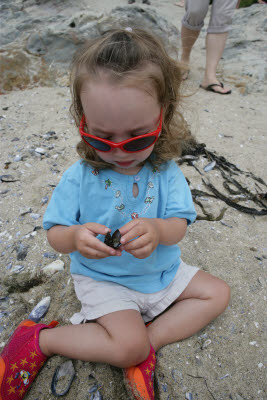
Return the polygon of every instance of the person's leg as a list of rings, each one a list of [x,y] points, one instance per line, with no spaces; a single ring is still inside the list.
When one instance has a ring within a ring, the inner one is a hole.
[[[228,34],[231,28],[232,18],[233,14],[238,2],[237,0],[213,0],[210,19],[206,39],[206,62],[205,73],[200,86],[204,88],[212,84],[216,84],[219,86],[214,86],[212,90],[222,93],[226,93],[230,91],[230,87],[221,87],[216,75],[217,67],[220,60],[223,54]]]
[[[181,33],[181,43],[182,47],[181,62],[188,71],[183,74],[183,78],[187,80],[189,69],[191,51],[197,39],[204,24],[204,20],[208,11],[209,4],[209,0],[204,0],[201,2],[193,0],[187,0],[185,4],[185,14],[182,20]]]
[[[205,88],[212,84],[217,84],[220,86],[216,86],[216,91],[222,93],[229,92],[230,88],[228,87],[221,87],[216,75],[217,67],[220,60],[222,56],[225,46],[226,40],[228,35],[228,31],[224,33],[208,33],[206,37],[206,60],[205,73],[201,83],[201,86]]]
[[[56,354],[75,359],[96,362],[105,362],[115,366],[123,368],[138,364],[146,359],[150,351],[150,344],[146,328],[140,313],[134,310],[126,310],[111,313],[100,318],[95,322],[78,325],[65,326],[59,327],[49,330],[48,329],[40,331],[39,344],[41,349],[45,355],[49,356]]]
[[[192,49],[198,37],[199,37],[200,31],[192,30],[182,25],[181,32],[181,40],[182,48],[181,61],[184,65],[189,67],[190,61],[190,57]],[[184,79],[186,79],[189,73],[185,74],[187,73],[184,74]]]
[[[203,271],[198,271],[184,291],[173,304],[170,309],[157,318],[156,320],[147,327],[148,334],[151,344],[156,351],[163,346],[167,344],[179,341],[192,335],[200,330],[224,311],[228,304],[230,297],[230,288],[225,282]]]

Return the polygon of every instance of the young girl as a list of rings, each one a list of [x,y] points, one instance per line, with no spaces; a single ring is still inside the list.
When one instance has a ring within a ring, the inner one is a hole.
[[[102,37],[87,43],[74,60],[71,83],[73,101],[71,109],[82,139],[76,148],[82,159],[68,169],[54,192],[44,217],[44,227],[47,231],[48,241],[57,252],[70,253],[72,275],[77,296],[81,303],[81,311],[70,318],[73,325],[57,327],[55,321],[48,325],[24,321],[15,331],[0,360],[1,395],[4,400],[21,399],[46,358],[55,354],[91,362],[104,362],[123,368],[128,388],[135,399],[154,399],[153,377],[156,363],[156,351],[163,346],[191,336],[224,311],[229,301],[229,287],[225,282],[183,262],[180,258],[180,250],[177,244],[184,237],[188,225],[193,222],[196,216],[189,188],[181,171],[172,159],[180,153],[182,144],[188,134],[188,127],[179,111],[181,72],[177,63],[168,56],[160,42],[144,31],[127,29],[108,32]],[[112,234],[118,229],[115,249],[104,243],[106,233]],[[28,374],[27,383],[17,389],[16,376],[22,370]]]

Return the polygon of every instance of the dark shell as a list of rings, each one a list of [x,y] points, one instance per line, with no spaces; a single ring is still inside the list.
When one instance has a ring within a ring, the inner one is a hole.
[[[118,249],[120,247],[121,243],[120,244],[121,235],[119,230],[118,229],[113,233],[112,237],[110,233],[107,233],[105,237],[104,243],[110,247],[115,248],[113,249]]]
[[[51,386],[51,390],[54,396],[58,397],[63,396],[68,393],[69,390],[73,380],[74,379],[76,374],[71,360],[65,362],[56,368],[55,372],[53,376]]]

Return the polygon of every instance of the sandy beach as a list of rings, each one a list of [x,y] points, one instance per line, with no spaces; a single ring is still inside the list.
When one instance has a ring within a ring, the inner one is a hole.
[[[45,232],[42,228],[42,217],[53,190],[65,170],[78,159],[75,147],[80,138],[69,113],[70,99],[69,86],[62,84],[54,87],[36,87],[4,93],[0,97],[1,121],[0,250],[0,350],[13,330],[42,298],[50,295],[51,303],[48,312],[42,321],[46,323],[54,319],[63,324],[69,323],[69,319],[79,308],[69,270],[69,259],[67,255],[58,255],[48,244]],[[266,280],[267,252],[266,215],[252,215],[232,207],[216,197],[203,196],[198,197],[206,212],[211,214],[214,220],[200,219],[190,226],[186,238],[181,242],[182,258],[189,264],[196,265],[228,282],[232,291],[231,303],[224,313],[200,332],[185,340],[164,347],[158,353],[155,380],[156,400],[179,400],[191,398],[201,400],[266,400]],[[240,170],[234,177],[242,186],[262,200],[266,211],[266,185],[267,179],[266,156],[266,80],[260,91],[243,92],[238,80],[232,78],[229,61],[221,60],[218,73],[223,82],[232,88],[232,95],[222,96],[199,89],[205,63],[205,33],[203,32],[195,46],[192,55],[192,66],[188,80],[184,84],[184,112],[192,128],[192,132],[198,143],[204,143],[209,151],[226,159]],[[105,364],[98,364],[73,360],[76,375],[69,392],[61,398],[68,400],[102,399],[107,400],[128,400],[121,370]],[[207,173],[202,169],[211,161],[201,154],[192,166],[185,162],[179,166],[190,183],[191,190],[208,191],[202,180],[210,181],[219,191],[229,197],[224,185],[225,180],[218,165]],[[56,367],[67,360],[57,355],[48,360],[26,396],[25,400],[52,400],[51,381]],[[150,7],[179,29],[184,10],[165,0],[151,0],[151,6],[143,5],[146,10]],[[116,6],[124,6],[126,2],[119,0],[90,0],[90,7],[93,11],[107,13]],[[46,276],[41,269],[56,259],[64,261],[64,270]],[[244,197],[239,203],[248,208],[263,209],[251,198]],[[196,208],[200,217],[207,216],[197,203]],[[98,390],[90,392],[92,385],[98,385]],[[225,207],[223,217],[215,220]],[[96,397],[97,391],[103,397]]]

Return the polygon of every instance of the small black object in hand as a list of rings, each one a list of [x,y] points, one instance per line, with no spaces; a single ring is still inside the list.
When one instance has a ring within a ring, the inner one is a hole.
[[[121,243],[120,244],[121,235],[120,231],[118,229],[113,233],[112,237],[111,234],[108,232],[105,236],[105,238],[104,243],[110,247],[112,247],[114,249],[118,249],[120,247]]]

